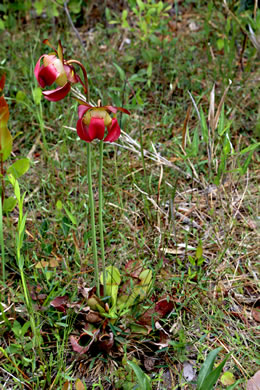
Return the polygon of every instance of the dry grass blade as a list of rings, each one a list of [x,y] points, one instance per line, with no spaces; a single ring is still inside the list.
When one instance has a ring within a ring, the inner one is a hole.
[[[260,52],[260,37],[256,36],[256,35],[253,30],[250,24],[249,25],[249,29],[250,35],[249,33],[249,38],[255,48]]]
[[[226,88],[223,94],[220,102],[218,106],[217,111],[215,116],[213,125],[212,129],[216,130],[215,129],[217,128],[220,115],[223,104],[227,93],[232,83],[231,79],[230,81],[229,79],[229,84]]]

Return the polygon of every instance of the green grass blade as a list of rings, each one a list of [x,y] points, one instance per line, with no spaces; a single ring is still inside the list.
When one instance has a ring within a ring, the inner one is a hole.
[[[147,376],[138,365],[131,361],[127,360],[127,364],[132,368],[135,373],[136,376],[141,390],[152,390],[152,388],[150,382],[150,381]]]
[[[220,352],[222,348],[220,347],[210,352],[207,357],[204,363],[203,364],[198,376],[197,385],[197,390],[206,390],[206,379],[212,370],[216,358],[218,353]]]

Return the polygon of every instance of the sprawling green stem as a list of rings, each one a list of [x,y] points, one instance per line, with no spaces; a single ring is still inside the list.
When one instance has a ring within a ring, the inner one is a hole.
[[[95,280],[95,284],[97,291],[97,295],[100,296],[99,274],[98,264],[97,251],[96,233],[95,220],[95,212],[94,201],[92,183],[92,179],[91,158],[91,144],[87,142],[87,172],[88,180],[89,198],[89,202],[91,217],[91,221],[92,241],[92,245],[94,262]]]
[[[103,145],[104,143],[102,139],[100,142],[100,154],[99,159],[100,157],[99,164],[99,220],[100,240],[101,255],[102,263],[103,280],[104,290],[104,296],[106,296],[106,280],[105,265],[104,244],[104,239],[103,218],[103,196],[102,181],[103,161]]]

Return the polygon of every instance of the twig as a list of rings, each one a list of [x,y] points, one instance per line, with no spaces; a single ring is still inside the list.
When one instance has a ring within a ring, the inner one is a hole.
[[[84,43],[81,37],[72,20],[70,14],[69,10],[67,6],[68,2],[68,0],[64,1],[64,9],[68,18],[70,24],[72,28],[75,33],[75,34],[80,42],[80,43],[82,46],[85,53],[86,54],[87,54]]]

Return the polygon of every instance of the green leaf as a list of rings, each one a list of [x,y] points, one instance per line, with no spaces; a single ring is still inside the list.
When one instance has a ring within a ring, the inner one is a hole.
[[[203,389],[200,390],[213,390],[214,386],[216,383],[226,362],[229,356],[229,353],[222,362],[217,366],[215,370],[210,373],[207,377],[204,386],[203,384]]]
[[[77,225],[77,220],[68,209],[64,204],[63,207],[68,217],[72,223],[73,225]]]
[[[134,324],[130,324],[130,327],[131,333],[135,333],[139,334],[148,335],[149,331],[148,330],[146,326],[145,328],[145,326],[133,323]]]
[[[259,142],[255,144],[253,144],[251,145],[241,151],[240,152],[241,155],[245,154],[245,153],[253,151],[259,147],[260,147],[260,142]]]
[[[7,173],[11,173],[14,177],[16,179],[18,178],[27,172],[30,166],[30,162],[29,159],[25,158],[18,160],[14,163],[7,169]]]
[[[4,22],[0,17],[0,30],[5,30],[5,26]]]
[[[218,50],[222,50],[224,46],[224,40],[220,38],[220,39],[217,40],[217,46]]]
[[[16,95],[16,102],[19,103],[26,101],[27,97],[25,93],[23,91],[19,90]]]
[[[198,128],[195,128],[193,137],[192,146],[192,155],[195,156],[198,154],[199,146],[199,139]]]
[[[124,71],[120,66],[115,63],[113,63],[113,64],[119,73],[119,74],[121,81],[124,81],[126,78],[125,72]]]
[[[63,205],[61,201],[59,200],[57,200],[56,205],[56,209],[59,211],[61,211],[63,207]]]
[[[149,62],[149,64],[147,70],[147,77],[150,79],[152,75],[152,62]]]
[[[232,373],[228,371],[226,371],[221,377],[221,383],[225,386],[231,385],[234,384],[235,380],[235,378],[233,374],[234,373]]]
[[[242,174],[245,174],[251,161],[254,151],[251,151],[246,159],[245,163],[244,164],[241,169]]]
[[[202,386],[206,386],[206,380],[207,376],[211,373],[214,365],[215,360],[218,354],[222,349],[221,347],[218,348],[210,352],[207,357],[205,361],[202,366],[198,376],[197,385],[197,390],[205,390],[209,388],[207,388]]]
[[[221,109],[221,112],[218,124],[218,133],[221,137],[223,135],[226,130],[225,126],[224,128],[225,123],[225,119],[224,106],[224,102]]]
[[[42,92],[41,88],[37,87],[35,88],[34,88],[32,92],[34,101],[36,105],[39,105],[41,101],[42,93]]]
[[[12,185],[14,189],[14,191],[16,198],[18,201],[19,203],[20,199],[20,190],[18,181],[16,180],[12,174],[8,174],[8,179],[9,181]]]
[[[202,257],[203,251],[202,244],[200,243],[197,248],[196,251],[196,258],[199,259]]]
[[[136,4],[137,3],[140,10],[140,11],[144,11],[145,9],[145,5],[143,1],[141,0],[136,0]]]
[[[132,361],[127,360],[127,363],[133,370],[134,371],[138,381],[139,387],[140,385],[140,390],[152,390],[151,382],[150,378],[146,375],[138,365]]]
[[[42,0],[40,1],[35,1],[33,5],[33,6],[35,9],[38,16],[42,14],[45,4],[46,3]]]
[[[8,213],[10,212],[15,208],[17,201],[15,198],[11,197],[7,198],[4,199],[3,208],[3,212]]]

